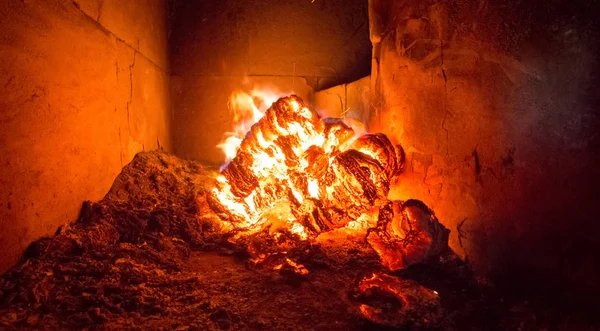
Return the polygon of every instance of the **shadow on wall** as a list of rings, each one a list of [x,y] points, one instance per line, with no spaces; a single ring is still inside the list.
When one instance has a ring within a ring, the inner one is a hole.
[[[384,132],[403,145],[407,153],[407,171],[393,194],[398,198],[417,197],[433,208],[441,221],[452,230],[451,246],[483,273],[512,286],[533,289],[556,285],[580,299],[585,292],[600,293],[596,280],[600,274],[598,209],[596,205],[599,183],[599,139],[594,130],[599,124],[598,96],[600,89],[597,54],[600,38],[594,23],[597,9],[588,4],[577,5],[564,1],[550,5],[536,1],[526,3],[515,1],[441,2],[371,0],[370,4],[371,32],[374,55],[371,90],[376,94],[372,104],[370,126],[372,130]]]

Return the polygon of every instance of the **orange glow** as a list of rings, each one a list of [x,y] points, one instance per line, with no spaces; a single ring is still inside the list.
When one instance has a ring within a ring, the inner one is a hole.
[[[216,146],[222,149],[225,155],[225,163],[229,162],[234,158],[241,143],[247,133],[250,129],[252,125],[259,121],[263,116],[268,107],[280,97],[277,93],[269,90],[258,89],[254,89],[248,93],[241,91],[236,91],[231,94],[228,104],[229,110],[233,112],[233,130],[226,133],[221,143]]]
[[[363,189],[357,179],[350,179],[349,184],[344,178],[348,176],[349,169],[343,169],[342,162],[336,155],[342,152],[339,148],[355,137],[353,130],[340,121],[322,121],[319,115],[310,109],[298,97],[290,97],[280,100],[278,108],[270,108],[268,115],[259,111],[255,104],[248,104],[250,97],[233,94],[238,102],[246,102],[244,108],[238,105],[234,108],[247,112],[235,118],[262,118],[259,123],[251,128],[246,139],[236,146],[229,146],[224,150],[235,151],[239,162],[224,170],[212,191],[213,200],[224,208],[238,228],[247,228],[264,222],[263,214],[276,203],[282,200],[288,200],[295,210],[304,209],[314,209],[315,202],[323,197],[328,200],[336,199],[332,189],[339,189],[349,185],[353,185],[355,193],[363,195]],[[253,178],[253,189],[244,193],[238,191],[237,183],[232,179],[237,173],[246,179]],[[297,219],[290,221],[289,230],[307,237],[306,228],[307,224],[300,224]],[[359,209],[369,209],[360,198],[349,202]],[[337,176],[327,185],[323,170],[328,170]],[[388,188],[383,185],[377,194],[381,198],[386,198]],[[246,122],[242,121],[236,133],[247,129]],[[383,175],[377,179],[387,182],[387,178]],[[239,169],[238,163],[243,163],[245,169]],[[344,225],[351,220],[346,218],[340,226]],[[345,201],[335,201],[337,207]],[[313,229],[319,232],[323,225]],[[347,200],[346,196],[339,200]]]
[[[358,309],[362,316],[371,321],[377,324],[393,327],[405,326],[406,316],[418,316],[420,315],[425,325],[434,324],[441,316],[438,309],[440,304],[440,299],[437,293],[410,280],[402,279],[392,276],[384,274],[373,274],[372,276],[366,277],[359,281],[356,288],[355,299],[369,303],[362,303],[358,305]],[[368,299],[375,295],[380,299],[384,298],[384,302],[379,302]]]
[[[353,127],[364,132],[364,126],[359,122],[348,119],[323,119],[297,96],[283,97],[272,103],[274,94],[256,91],[249,93],[236,92],[231,95],[230,106],[234,111],[235,128],[219,146],[225,151],[227,164],[217,178],[207,200],[214,211],[239,233],[233,238],[269,231],[273,245],[285,250],[289,245],[288,239],[294,237],[298,240],[313,240],[322,233],[337,229],[363,233],[373,248],[380,256],[384,265],[393,270],[405,267],[444,248],[436,242],[444,239],[442,226],[434,229],[437,233],[431,234],[424,223],[430,222],[439,224],[429,209],[403,208],[402,202],[388,202],[390,183],[402,170],[405,154],[400,146],[394,146],[384,134],[357,134]],[[302,275],[309,273],[305,267],[287,258],[286,263],[275,266],[276,270],[287,266]],[[254,248],[254,263],[263,261],[270,255]],[[419,231],[413,234],[411,226]]]
[[[288,258],[286,258],[286,261],[288,265],[292,267],[295,273],[302,275],[306,275],[310,272],[304,267],[305,266],[301,264],[293,261]]]

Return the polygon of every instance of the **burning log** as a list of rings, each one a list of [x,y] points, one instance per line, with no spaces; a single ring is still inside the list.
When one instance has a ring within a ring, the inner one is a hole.
[[[343,227],[364,216],[375,221],[369,213],[374,208],[380,208],[376,227],[367,231],[367,241],[379,255],[384,265],[392,270],[401,269],[435,256],[447,248],[448,230],[442,226],[424,204],[415,200],[410,200],[403,204],[399,202],[389,202],[387,198],[391,180],[400,173],[404,162],[404,152],[400,146],[394,146],[384,134],[365,134],[355,138],[355,132],[340,119],[322,119],[295,95],[277,100],[253,126],[241,143],[236,155],[221,173],[207,199],[211,207],[224,219],[230,222],[235,229],[262,236],[274,232],[264,230],[273,226],[275,221],[266,216],[275,205],[287,204],[290,216],[286,219],[288,232],[305,239],[315,238],[321,233]],[[248,247],[255,257],[275,255],[288,249],[274,249],[288,244],[268,248],[260,252],[252,245]]]
[[[430,209],[423,202],[416,200],[409,200],[403,203],[399,201],[389,202],[380,209],[377,227],[368,230],[367,240],[371,246],[378,254],[382,260],[384,266],[392,270],[404,269],[411,265],[424,261],[439,255],[448,248],[448,237],[450,231],[441,224]]]
[[[395,147],[384,134],[366,134],[354,140],[354,131],[338,119],[321,119],[317,113],[309,109],[299,97],[292,96],[278,100],[252,128],[242,143],[235,157],[223,171],[209,198],[210,205],[239,229],[246,229],[264,222],[263,214],[276,203],[285,200],[291,205],[295,220],[311,235],[341,227],[354,220],[379,202],[387,199],[390,179],[399,173],[403,162],[403,151]]]
[[[302,200],[301,192],[306,191],[308,183],[299,179],[298,173],[308,167],[308,158],[316,153],[316,148],[333,148],[339,141],[332,142],[326,145],[325,134],[332,138],[339,138],[330,132],[338,132],[351,129],[340,126],[326,126],[317,113],[308,109],[301,99],[294,96],[280,99],[269,108],[262,119],[253,126],[241,145],[235,157],[223,171],[209,198],[209,203],[215,210],[224,214],[237,228],[247,228],[257,223],[264,212],[280,200],[287,199]],[[313,146],[310,152],[306,152]]]

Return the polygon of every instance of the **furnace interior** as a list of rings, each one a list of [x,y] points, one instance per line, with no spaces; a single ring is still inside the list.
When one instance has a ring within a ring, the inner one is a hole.
[[[76,219],[83,200],[99,200],[108,190],[116,175],[139,151],[163,149],[181,157],[218,165],[223,158],[216,146],[232,125],[227,103],[231,90],[264,87],[295,93],[328,116],[352,115],[363,121],[371,132],[383,132],[406,149],[406,170],[391,195],[399,199],[416,198],[424,201],[451,231],[450,246],[479,273],[513,289],[548,290],[574,299],[594,300],[600,268],[598,256],[598,148],[598,36],[595,4],[552,3],[486,0],[477,2],[446,1],[326,0],[284,2],[272,0],[248,1],[183,1],[52,0],[46,1],[7,1],[1,6],[0,35],[0,83],[3,87],[0,141],[1,156],[0,269],[5,270],[15,264],[29,243]]]

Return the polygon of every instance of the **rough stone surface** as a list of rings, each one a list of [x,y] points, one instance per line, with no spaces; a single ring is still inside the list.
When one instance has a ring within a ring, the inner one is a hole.
[[[124,43],[137,50],[161,68],[165,69],[169,68],[167,46],[167,0],[137,0],[131,1],[109,0],[77,0],[73,2],[84,12],[103,27],[111,32]]]
[[[341,118],[346,117],[353,118],[361,122],[366,124],[370,117],[369,113],[370,105],[369,99],[370,95],[370,75],[350,83],[340,85],[316,92],[312,95],[311,102],[315,110],[323,117],[328,117]]]
[[[596,280],[600,274],[598,251],[599,210],[596,202],[600,180],[598,176],[598,136],[594,131],[598,126],[598,47],[600,38],[595,27],[597,4],[560,1],[547,6],[539,2],[501,1],[399,1],[371,0],[371,39],[374,43],[372,83],[374,109],[370,123],[371,130],[384,133],[404,147],[407,155],[406,169],[391,197],[401,199],[412,197],[424,201],[452,232],[449,245],[484,274],[532,289],[541,285],[564,289],[574,296],[593,302],[591,294],[600,292]]]
[[[367,2],[352,0],[304,1],[284,2],[273,0],[245,1],[233,0],[183,1],[173,1],[172,8],[171,36],[172,68],[174,74],[295,76],[299,77],[342,78],[338,83],[359,78],[369,73],[370,45],[368,38]],[[330,86],[337,84],[334,80]]]
[[[139,151],[160,148],[170,149],[169,78],[165,70],[166,58],[165,34],[157,33],[167,28],[157,3],[146,7],[147,1],[126,1],[128,10],[121,11],[116,1],[85,1],[81,3],[61,0],[44,1],[4,1],[0,9],[0,83],[3,89],[0,105],[0,156],[0,202],[0,248],[0,272],[14,264],[27,245],[41,236],[53,233],[59,225],[75,219],[80,209],[80,202],[86,199],[97,199],[104,195],[121,168]]]
[[[230,130],[230,118],[224,116],[227,104],[226,99],[233,89],[242,87],[245,77],[249,77],[250,81],[266,80],[286,91],[292,90],[304,99],[309,100],[303,93],[358,79],[369,74],[371,47],[368,37],[368,18],[366,1],[356,0],[339,0],[293,1],[263,0],[257,1],[223,0],[194,1],[174,0],[170,2],[170,59],[173,76],[173,100],[174,110],[177,115],[174,146],[178,155],[216,163],[222,162],[223,156],[216,147],[224,133]]]

